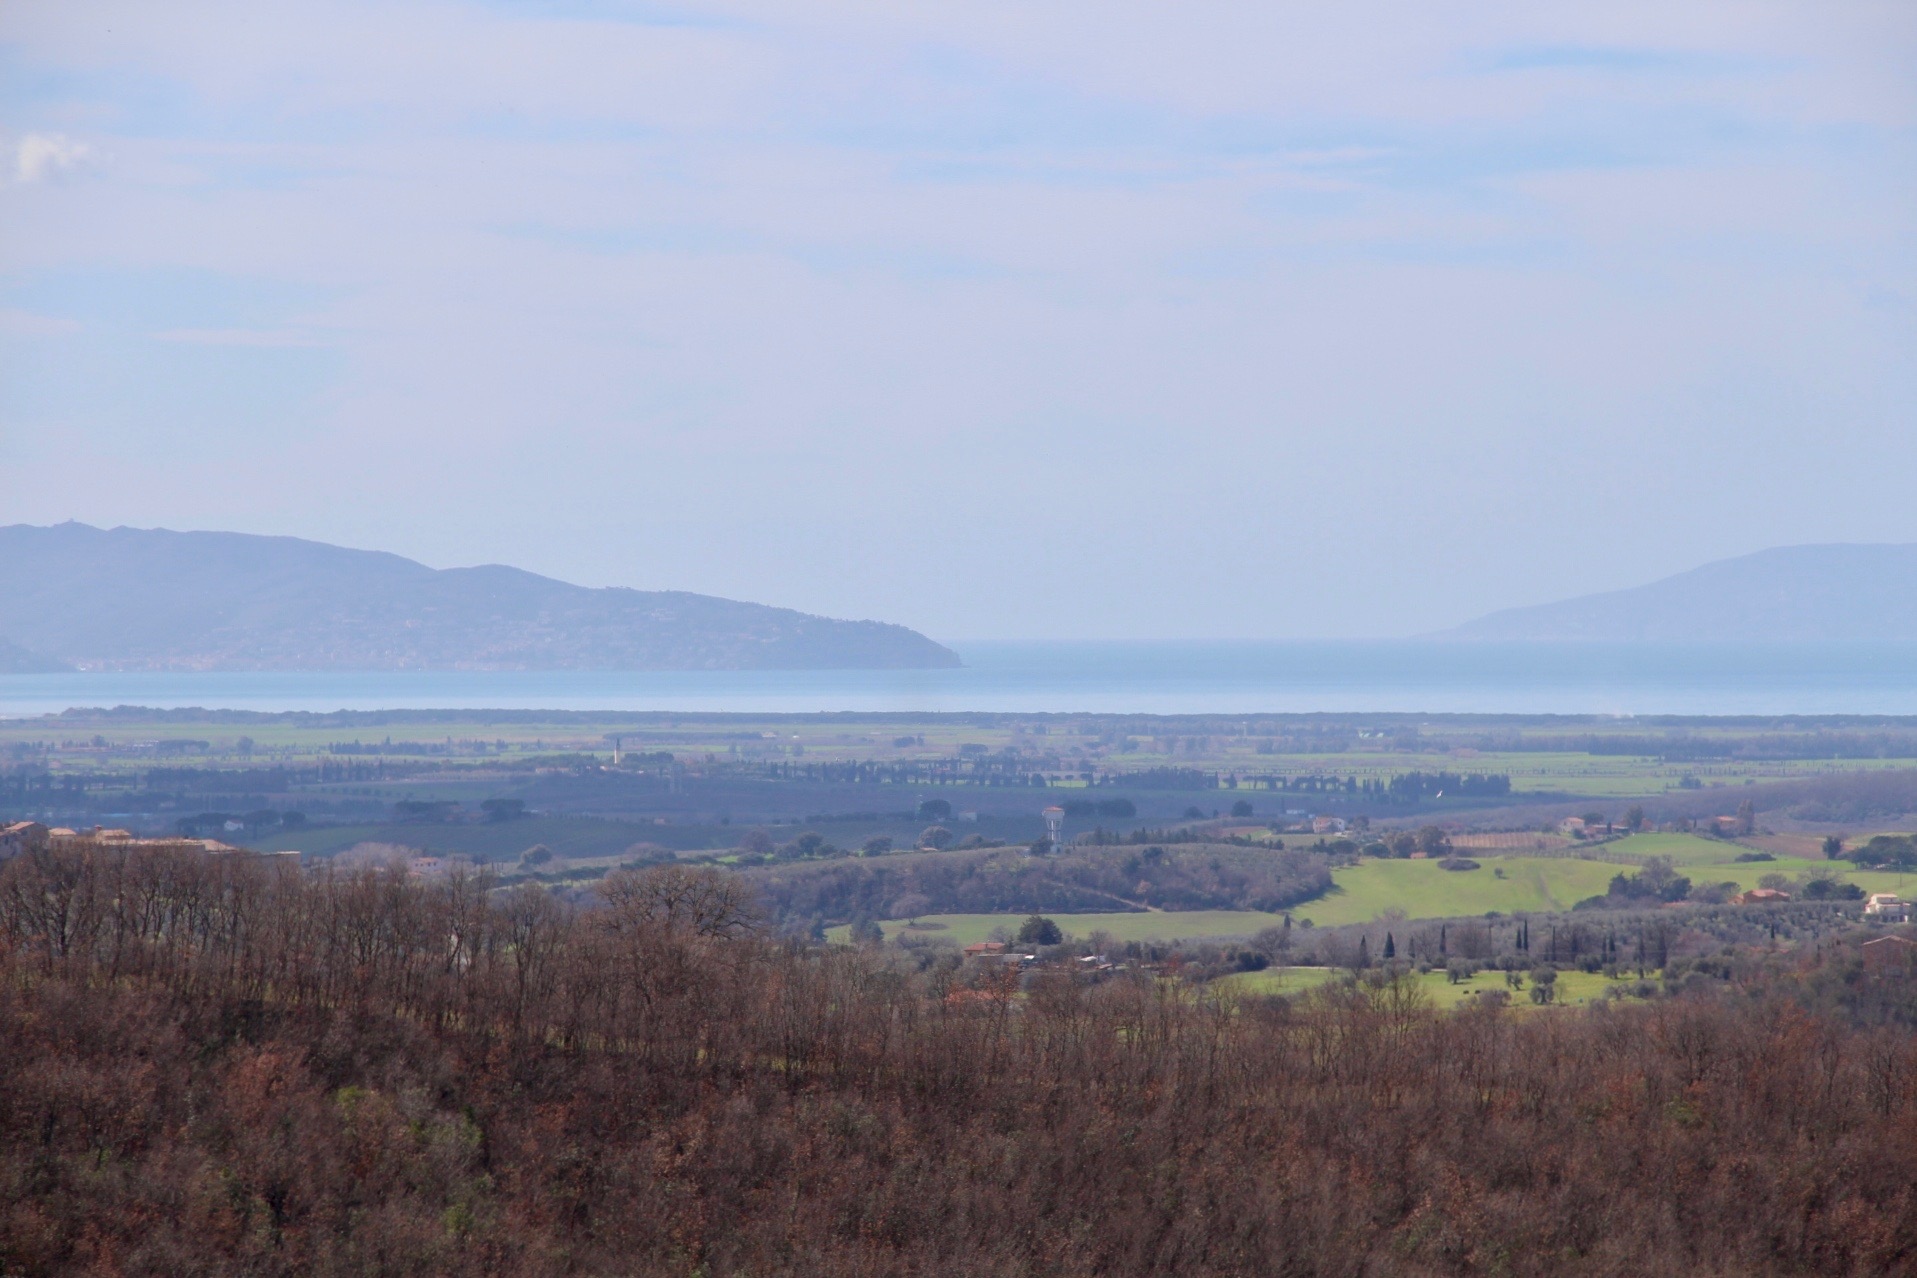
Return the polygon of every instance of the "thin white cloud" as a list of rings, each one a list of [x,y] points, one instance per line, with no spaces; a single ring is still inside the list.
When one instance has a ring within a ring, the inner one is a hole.
[[[12,336],[55,336],[78,332],[81,326],[78,322],[69,318],[43,315],[20,309],[0,308],[0,333]]]
[[[153,333],[155,340],[185,344],[273,349],[317,348],[327,344],[310,334],[284,330],[179,328]]]
[[[14,149],[14,175],[17,182],[24,185],[39,184],[84,167],[93,160],[95,153],[88,144],[63,134],[53,133],[28,133],[19,140]]]

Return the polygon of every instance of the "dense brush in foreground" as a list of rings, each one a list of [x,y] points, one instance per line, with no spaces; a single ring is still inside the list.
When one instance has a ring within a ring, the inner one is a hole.
[[[1297,1003],[1217,1007],[1170,983],[1041,978],[1026,991],[901,972],[876,955],[781,944],[750,929],[731,880],[672,868],[608,880],[604,908],[570,914],[536,891],[491,896],[472,881],[423,886],[391,875],[316,876],[243,858],[25,855],[0,868],[0,1272],[151,1274],[1880,1274],[1912,1268],[1917,1243],[1913,1036],[1901,1027],[1856,1028],[1797,1006],[1788,981],[1748,984],[1725,996],[1583,1012],[1433,1014],[1408,984],[1363,987]]]

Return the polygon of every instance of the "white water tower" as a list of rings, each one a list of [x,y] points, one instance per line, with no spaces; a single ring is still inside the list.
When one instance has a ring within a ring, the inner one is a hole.
[[[1064,808],[1057,806],[1049,806],[1041,812],[1046,828],[1046,837],[1054,847],[1062,845],[1062,828],[1065,816]]]

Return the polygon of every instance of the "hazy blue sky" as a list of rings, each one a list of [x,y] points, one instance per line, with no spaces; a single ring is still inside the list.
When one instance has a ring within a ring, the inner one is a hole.
[[[453,564],[502,561],[590,584],[675,587],[915,625],[938,637],[1237,637],[1412,633],[1498,607],[1625,585],[1774,543],[1917,537],[1917,4],[1893,3],[990,3],[127,3],[16,0],[0,8],[0,522],[82,521],[290,533]]]

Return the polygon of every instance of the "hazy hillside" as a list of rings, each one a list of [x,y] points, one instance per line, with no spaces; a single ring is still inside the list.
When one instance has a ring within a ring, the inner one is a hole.
[[[67,664],[32,651],[0,637],[0,674],[43,673],[55,672],[70,669]]]
[[[1814,545],[1778,548],[1710,564],[1644,586],[1489,614],[1438,636],[1463,639],[1669,641],[1878,639],[1917,641],[1917,545]]]
[[[689,593],[583,588],[501,565],[438,571],[392,554],[341,548],[292,538],[123,528],[104,530],[69,522],[52,528],[18,525],[0,529],[0,639],[83,668],[274,670],[311,669],[745,669],[922,668],[959,665],[957,655],[912,630],[872,621],[842,621]]]

